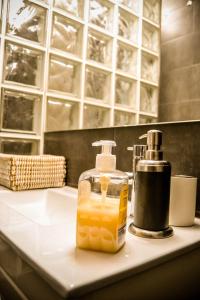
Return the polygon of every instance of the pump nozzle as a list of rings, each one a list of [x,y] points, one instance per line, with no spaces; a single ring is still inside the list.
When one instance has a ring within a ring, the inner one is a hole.
[[[147,138],[147,134],[148,133],[144,134],[143,135],[138,138],[140,139]]]
[[[96,168],[100,171],[113,171],[116,167],[116,156],[114,155],[112,155],[112,147],[116,146],[116,145],[115,141],[107,140],[102,140],[92,143],[92,146],[102,146],[102,150],[101,154],[98,154],[96,158]]]
[[[144,134],[138,138],[140,139],[147,138],[148,151],[149,150],[160,150],[160,149],[162,142],[162,131],[158,130],[150,130],[145,134]]]
[[[102,140],[98,141],[94,142],[93,141],[92,146],[102,146],[102,153],[109,154],[111,154],[112,150],[112,147],[115,147],[116,145],[115,141],[107,140]]]
[[[150,130],[145,134],[144,134],[138,138],[140,139],[147,138],[147,144],[146,159],[157,160],[161,160],[162,158],[162,151],[160,150],[162,142],[162,131],[158,130]]]

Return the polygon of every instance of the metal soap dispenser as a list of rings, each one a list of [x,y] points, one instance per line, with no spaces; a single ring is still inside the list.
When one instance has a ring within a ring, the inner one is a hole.
[[[162,137],[162,132],[158,130],[151,130],[139,138],[147,137],[147,150],[145,155],[145,159],[139,160],[136,167],[135,188],[134,215],[134,221],[129,228],[130,232],[138,236],[153,238],[163,238],[171,236],[173,232],[172,228],[168,225],[169,211],[170,185],[171,167],[169,162],[163,160],[163,152],[161,151]]]

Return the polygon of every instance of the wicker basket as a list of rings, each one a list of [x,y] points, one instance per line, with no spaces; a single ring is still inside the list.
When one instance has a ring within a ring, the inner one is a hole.
[[[32,189],[52,187],[61,187],[65,185],[66,169],[66,162],[64,156],[44,155],[33,156],[23,155],[16,155],[0,154],[0,184],[9,188],[15,191]]]

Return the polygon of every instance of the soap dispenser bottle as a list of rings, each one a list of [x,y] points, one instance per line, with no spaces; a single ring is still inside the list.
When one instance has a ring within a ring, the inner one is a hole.
[[[173,231],[168,222],[169,216],[170,183],[171,169],[170,163],[164,160],[163,159],[163,153],[161,149],[162,139],[162,132],[158,130],[151,130],[139,138],[147,137],[147,150],[145,155],[145,159],[139,160],[136,167],[135,188],[134,215],[134,222],[130,225],[129,229],[133,234],[144,237],[155,238],[164,238],[172,235]]]
[[[76,244],[78,248],[109,252],[116,252],[122,247],[125,242],[126,223],[127,213],[128,187],[128,175],[123,172],[116,170],[116,156],[111,154],[112,147],[116,145],[114,141],[101,140],[92,144],[94,146],[102,146],[102,153],[97,155],[96,160],[96,165],[95,169],[89,170],[82,173],[79,179],[78,190],[77,228],[76,235]]]

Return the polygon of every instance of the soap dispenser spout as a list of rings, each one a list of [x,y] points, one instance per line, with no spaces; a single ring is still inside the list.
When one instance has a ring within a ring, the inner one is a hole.
[[[96,159],[96,169],[100,170],[98,171],[107,172],[112,171],[116,169],[116,156],[112,154],[112,147],[115,147],[116,145],[115,141],[107,140],[102,140],[92,143],[92,146],[101,146],[102,148],[102,150],[100,154],[97,154]]]
[[[112,147],[115,147],[116,145],[115,141],[107,140],[102,140],[98,141],[94,142],[93,141],[92,146],[102,146],[102,153],[107,154],[111,154],[112,152]]]
[[[145,157],[146,160],[162,160],[163,158],[163,153],[161,149],[162,141],[162,131],[158,130],[150,130],[146,133],[139,137],[139,139],[147,138],[147,149]]]
[[[141,139],[147,138],[147,133],[142,135],[138,138]]]

